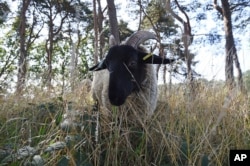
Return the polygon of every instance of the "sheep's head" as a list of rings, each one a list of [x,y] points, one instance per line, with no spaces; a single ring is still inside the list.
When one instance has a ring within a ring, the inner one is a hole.
[[[126,100],[126,99],[132,92],[139,91],[142,83],[146,78],[146,64],[168,64],[175,60],[167,59],[163,59],[160,57],[152,54],[146,53],[138,49],[137,46],[141,43],[146,40],[155,38],[153,34],[149,32],[145,31],[139,31],[134,34],[128,39],[124,45],[115,45],[110,48],[105,58],[99,63],[89,70],[96,71],[106,69],[109,71],[109,87],[108,94],[110,102],[113,105],[119,106],[123,104]]]

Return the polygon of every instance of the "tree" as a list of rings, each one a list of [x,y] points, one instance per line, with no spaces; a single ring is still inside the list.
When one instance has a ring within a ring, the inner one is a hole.
[[[176,56],[172,48],[176,47],[175,42],[173,42],[177,39],[172,39],[172,36],[176,35],[178,33],[176,29],[178,28],[178,27],[177,23],[176,25],[174,19],[165,8],[165,2],[162,3],[158,1],[154,0],[153,0],[146,4],[141,1],[139,1],[140,9],[141,13],[140,16],[143,17],[140,22],[140,23],[139,27],[143,29],[153,29],[156,35],[157,39],[157,46],[159,51],[159,55],[163,58],[167,56],[171,56],[172,57]],[[165,64],[163,67],[163,82],[165,85],[166,81],[166,76],[167,68]],[[158,79],[158,75],[161,65],[158,65],[157,70],[157,77]],[[170,83],[171,81],[171,73],[170,75]],[[178,54],[177,57],[179,57]]]
[[[63,37],[67,40],[65,41],[65,45],[69,44],[70,48],[69,53],[71,55],[65,55],[71,57],[70,60],[70,82],[71,90],[74,91],[75,86],[83,77],[87,72],[88,70],[88,66],[87,61],[88,61],[86,52],[91,51],[88,46],[91,43],[87,41],[93,38],[92,32],[93,26],[93,22],[92,11],[90,10],[85,2],[73,1],[72,5],[75,9],[75,12],[66,22],[67,25],[64,31],[69,35]],[[67,66],[60,68],[66,70]],[[67,65],[67,62],[65,61],[64,65]]]
[[[237,4],[233,5],[233,3],[231,6],[228,0],[221,0],[221,5],[222,6],[218,5],[217,0],[214,0],[213,3],[214,3],[214,7],[223,17],[224,24],[225,38],[226,41],[225,46],[225,52],[226,56],[225,61],[225,74],[226,82],[227,86],[231,89],[231,88],[235,87],[234,72],[234,68],[233,63],[234,61],[238,72],[238,83],[241,90],[243,91],[244,87],[243,82],[242,73],[240,65],[238,58],[237,51],[235,45],[233,33],[232,18],[231,19],[232,9],[233,9],[240,5],[242,5],[242,3],[246,4],[246,2],[240,2]]]
[[[31,1],[29,0],[22,0],[19,5],[20,5],[20,10],[16,13],[19,13],[12,24],[12,29],[11,31],[17,40],[14,42],[18,42],[19,48],[17,52],[14,54],[17,54],[18,58],[18,62],[17,67],[18,71],[17,76],[16,90],[16,94],[21,94],[22,91],[25,84],[27,72],[27,60],[31,46],[34,42],[39,36],[40,31],[39,28],[37,30],[35,34],[34,30],[38,27],[36,27],[37,23],[34,10],[29,9],[29,8]],[[27,15],[34,17],[34,19],[28,23],[27,19]],[[12,47],[15,45],[13,44],[14,45],[10,47]]]
[[[26,15],[28,8],[30,4],[30,0],[23,0],[21,5],[21,9],[19,19],[19,34],[20,53],[18,63],[18,69],[16,93],[19,94],[20,94],[23,89],[23,87],[25,83],[25,79],[27,71],[27,63],[28,49],[30,45],[30,41],[29,43],[27,42],[26,44],[26,37],[27,39],[26,32],[27,22]],[[30,32],[31,35],[33,32],[33,24]]]
[[[117,17],[116,10],[114,2],[114,0],[107,0],[108,12],[109,20],[110,32],[114,37],[117,45],[118,44],[120,43],[119,31]]]
[[[36,6],[39,12],[45,16],[44,18],[44,22],[46,22],[48,27],[48,33],[47,38],[45,44],[46,55],[47,61],[47,71],[45,81],[45,83],[50,90],[52,86],[51,82],[53,75],[52,63],[53,57],[53,50],[55,42],[60,39],[60,33],[64,24],[70,13],[74,13],[75,11],[73,7],[71,5],[72,0],[70,1],[66,1],[60,2],[53,0],[45,0],[39,1],[40,0],[36,1]],[[59,20],[59,25],[58,23]]]
[[[103,11],[100,1],[101,0],[93,0],[93,10],[94,18],[93,16],[94,22],[94,30],[95,36],[94,34],[95,39],[94,44],[94,63],[96,64],[98,60],[98,58],[101,59],[103,58],[103,54],[105,42],[104,37],[103,28],[103,24],[104,18],[103,14],[106,9],[106,7]],[[97,1],[97,5],[96,3]]]
[[[184,47],[184,53],[185,59],[187,66],[187,78],[191,86],[192,86],[193,76],[193,74],[191,66],[193,58],[192,54],[190,54],[189,50],[189,46],[192,44],[193,40],[193,36],[191,32],[191,27],[188,15],[187,14],[179,4],[177,0],[174,1],[176,4],[178,8],[185,17],[186,20],[185,20],[175,13],[171,8],[170,4],[170,0],[168,0],[166,3],[166,9],[170,12],[172,16],[176,19],[183,25],[182,32],[182,40]]]
[[[75,81],[79,81],[78,79],[83,78],[88,69],[88,64],[91,60],[93,49],[91,45],[93,40],[93,26],[92,11],[88,9],[88,3],[76,0],[66,1],[57,1],[37,0],[33,1],[27,0],[22,0],[16,10],[11,11],[11,13],[6,11],[8,8],[7,3],[0,2],[0,19],[4,17],[1,27],[6,33],[1,35],[0,42],[0,71],[1,85],[8,85],[8,88],[15,88],[9,82],[16,81],[16,93],[20,94],[25,86],[35,85],[37,87],[47,85],[50,89],[52,79],[54,79],[59,88],[61,84],[63,89],[72,82],[67,78]]]
[[[3,47],[0,47],[0,81],[1,79],[0,85],[1,87],[7,85],[9,85],[9,81],[13,81],[13,72],[15,69],[16,68],[15,63],[14,63],[17,58],[17,56],[15,52],[15,49],[18,47],[15,40],[12,39],[15,37],[11,36],[8,36],[8,38],[2,39],[0,39],[0,45],[2,46],[6,46],[10,48],[14,48],[13,50],[11,49],[10,51],[7,49]],[[6,89],[10,88],[11,87],[7,86]]]

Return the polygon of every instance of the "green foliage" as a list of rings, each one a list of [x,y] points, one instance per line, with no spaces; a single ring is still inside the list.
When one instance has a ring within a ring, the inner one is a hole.
[[[161,32],[162,32],[168,37],[177,33],[177,30],[176,30],[178,26],[175,22],[172,16],[167,11],[165,7],[161,2],[154,0],[152,0],[148,5],[148,6],[146,9],[146,14],[148,15],[144,16],[144,17],[142,21],[142,28],[144,29],[148,29],[152,27],[153,25],[156,26],[158,31]]]
[[[30,64],[29,68],[28,68],[31,78],[39,78],[42,73],[43,73],[45,68],[46,68],[46,62],[45,51],[44,42],[39,43],[33,44],[31,51],[31,55],[33,55],[29,57],[29,60],[33,62],[34,63]],[[34,77],[31,76],[34,75]]]
[[[120,37],[121,41],[125,41],[125,39],[131,35],[132,33],[133,35],[133,32],[130,28],[129,30],[128,23],[122,20],[120,21],[118,26],[119,26]]]
[[[27,58],[25,62],[27,65],[27,74],[25,77],[27,87],[31,83],[42,87],[44,82],[48,76],[48,59],[46,47],[48,46],[48,42],[45,41],[50,35],[46,32],[51,24],[48,20],[49,8],[51,8],[54,22],[53,32],[54,34],[52,53],[52,69],[53,81],[65,88],[64,86],[68,86],[71,80],[70,74],[70,67],[72,51],[77,52],[76,69],[76,78],[81,78],[85,77],[88,69],[88,64],[91,60],[93,49],[92,38],[93,24],[92,13],[87,2],[80,2],[75,0],[71,1],[65,1],[61,2],[57,1],[37,0],[31,2],[28,7],[26,14],[26,34],[25,48],[27,52]],[[17,70],[19,67],[18,60],[20,45],[19,40],[20,12],[20,7],[17,12],[13,14],[12,19],[9,20],[8,25],[11,25],[4,28],[8,30],[0,40],[0,68],[1,88],[14,90],[14,83],[10,84],[18,73]],[[64,18],[62,17],[68,17],[61,26],[57,23]],[[71,49],[74,42],[77,45],[75,50]],[[20,0],[19,6],[23,6]],[[5,5],[6,4],[2,2],[0,6]],[[6,84],[8,87],[2,86]]]
[[[14,85],[9,83],[12,82],[13,82],[15,74],[14,72],[16,71],[17,67],[16,68],[17,60],[17,54],[18,52],[17,47],[17,42],[15,41],[15,37],[12,30],[7,34],[7,38],[0,38],[0,86],[5,92],[8,88],[9,89]]]

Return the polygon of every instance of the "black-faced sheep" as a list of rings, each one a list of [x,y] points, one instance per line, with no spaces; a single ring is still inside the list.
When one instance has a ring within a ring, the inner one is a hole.
[[[92,71],[95,71],[93,80],[92,87],[93,98],[97,100],[105,109],[111,110],[112,105],[117,106],[121,106],[125,108],[132,108],[135,110],[139,109],[143,109],[147,115],[152,115],[156,107],[157,101],[157,85],[156,70],[152,64],[169,64],[175,60],[169,59],[164,59],[160,57],[150,53],[146,53],[139,45],[143,42],[149,39],[155,39],[155,35],[147,31],[138,31],[131,36],[124,44],[120,45],[114,45],[114,41],[110,42],[111,46],[105,58],[100,62],[96,65],[89,69]]]

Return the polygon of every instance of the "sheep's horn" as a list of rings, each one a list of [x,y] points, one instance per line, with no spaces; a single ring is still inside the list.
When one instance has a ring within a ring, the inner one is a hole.
[[[133,46],[135,48],[136,48],[142,43],[147,40],[152,39],[156,39],[155,35],[152,33],[148,31],[138,31],[136,32],[130,36],[128,40],[127,40],[125,44]]]
[[[112,34],[109,38],[109,46],[111,47],[117,45],[117,41],[116,41],[114,36]]]

